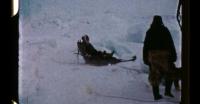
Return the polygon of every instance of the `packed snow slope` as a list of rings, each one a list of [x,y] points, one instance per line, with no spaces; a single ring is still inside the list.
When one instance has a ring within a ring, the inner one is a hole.
[[[180,100],[180,92],[175,91],[173,86],[172,92],[173,92],[176,98],[170,98],[164,97],[164,99],[157,102],[154,102],[151,87],[148,81],[148,66],[143,65],[142,56],[142,50],[145,34],[151,23],[154,15],[162,15],[164,24],[169,28],[172,35],[178,55],[178,59],[175,64],[179,67],[181,66],[181,35],[175,16],[177,4],[177,0],[20,0],[20,14],[19,29],[20,33],[19,50],[19,92],[20,104],[174,104],[178,104]],[[77,47],[76,43],[84,34],[88,34],[92,43],[97,50],[115,51],[115,57],[124,59],[128,59],[135,55],[137,56],[136,61],[132,62],[120,63],[115,65],[103,66],[93,66],[85,64],[83,58],[75,54],[77,51]],[[161,86],[161,93],[162,95],[165,87]]]

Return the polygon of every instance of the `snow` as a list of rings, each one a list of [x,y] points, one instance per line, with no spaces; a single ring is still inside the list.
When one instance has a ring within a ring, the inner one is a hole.
[[[142,50],[145,34],[151,23],[153,15],[158,14],[162,16],[164,23],[169,29],[172,34],[178,55],[177,66],[181,66],[181,35],[175,16],[177,1],[171,0],[41,0],[21,0],[20,5],[20,18],[19,25],[20,39],[19,43],[20,47],[19,52],[19,94],[20,104],[174,104],[178,104],[180,100],[180,92],[175,91],[174,86],[172,91],[176,98],[169,98],[165,97],[161,100],[156,102],[153,98],[151,87],[148,81],[148,66],[144,65],[142,59]],[[76,55],[77,49],[76,43],[84,34],[88,34],[93,45],[99,50],[114,51],[116,52],[115,56],[124,59],[128,59],[135,55],[137,56],[136,61],[132,62],[120,63],[115,65],[103,66],[93,66],[85,64],[82,57]],[[160,88],[162,95],[164,92],[164,88],[161,84]]]

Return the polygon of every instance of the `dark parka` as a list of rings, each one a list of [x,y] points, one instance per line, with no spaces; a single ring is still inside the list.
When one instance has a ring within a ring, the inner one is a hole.
[[[177,56],[174,44],[170,33],[168,29],[162,24],[163,25],[152,25],[148,31],[146,32],[146,36],[144,41],[143,54],[143,60],[145,64],[149,65],[150,63],[148,61],[148,52],[151,50],[168,50],[170,55],[169,57],[169,61],[171,62],[175,62],[177,58]]]

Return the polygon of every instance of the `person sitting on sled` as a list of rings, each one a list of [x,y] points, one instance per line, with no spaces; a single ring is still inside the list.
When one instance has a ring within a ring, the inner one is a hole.
[[[104,58],[105,59],[113,56],[114,52],[114,51],[111,53],[107,53],[106,51],[100,52],[102,51],[97,51],[94,47],[90,42],[89,36],[88,35],[84,35],[83,37],[82,35],[82,42],[79,41],[80,44],[81,42],[82,46],[82,52],[84,56],[89,57],[93,57],[98,58],[96,57],[100,58]]]

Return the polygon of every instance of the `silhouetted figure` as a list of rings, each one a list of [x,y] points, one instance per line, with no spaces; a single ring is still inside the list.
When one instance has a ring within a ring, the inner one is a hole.
[[[149,65],[150,70],[149,75],[149,80],[152,87],[154,98],[156,100],[158,100],[162,98],[162,95],[160,95],[159,90],[159,85],[162,78],[165,78],[165,95],[168,96],[173,97],[173,95],[171,93],[172,79],[170,78],[171,70],[173,70],[173,62],[175,62],[177,58],[177,57],[174,44],[170,33],[168,29],[164,25],[161,16],[156,15],[155,17],[154,15],[153,21],[150,28],[146,33],[146,36],[144,41],[143,54],[143,60],[146,65]]]
[[[90,57],[95,56],[99,53],[98,52],[93,46],[90,42],[88,35],[84,35],[82,38],[82,43],[84,50],[83,48],[84,54],[85,55]]]

